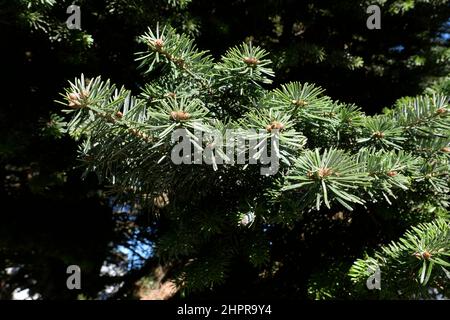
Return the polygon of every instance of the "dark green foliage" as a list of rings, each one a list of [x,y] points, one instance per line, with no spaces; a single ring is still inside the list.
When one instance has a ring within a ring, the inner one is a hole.
[[[217,56],[240,41],[252,40],[254,44],[262,46],[270,52],[277,75],[276,83],[282,84],[291,80],[315,83],[327,89],[328,94],[336,99],[349,103],[355,103],[373,113],[391,104],[399,97],[418,94],[438,77],[448,76],[449,68],[448,34],[449,30],[450,4],[445,0],[389,0],[369,1],[347,0],[306,1],[288,0],[235,0],[223,2],[218,1],[200,0],[192,4],[193,12],[198,12],[202,31],[198,38],[200,45],[213,51]],[[369,16],[366,12],[368,5],[379,5],[381,10],[381,30],[370,30],[366,28],[366,21]]]

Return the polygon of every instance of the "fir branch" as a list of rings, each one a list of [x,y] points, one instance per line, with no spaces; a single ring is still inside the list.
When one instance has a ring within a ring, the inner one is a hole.
[[[355,158],[347,154],[343,151],[334,149],[325,150],[322,154],[317,149],[313,151],[308,151],[295,161],[295,166],[286,178],[288,183],[282,190],[287,190],[298,189],[302,191],[301,198],[305,202],[305,206],[309,206],[315,201],[315,208],[319,210],[323,201],[328,208],[331,208],[331,203],[335,201],[341,204],[349,210],[353,210],[350,204],[364,204],[364,200],[357,196],[357,188],[368,185],[371,179],[366,172],[363,171],[363,166],[355,161]]]
[[[448,220],[440,219],[433,222],[420,224],[406,232],[399,240],[382,247],[371,257],[367,257],[356,261],[350,270],[349,275],[355,284],[364,285],[369,276],[378,268],[381,270],[381,288],[380,293],[385,297],[394,297],[413,298],[416,294],[421,292],[425,297],[429,296],[427,290],[421,290],[420,285],[438,289],[439,292],[448,294],[449,286],[448,269],[450,265],[450,225]]]

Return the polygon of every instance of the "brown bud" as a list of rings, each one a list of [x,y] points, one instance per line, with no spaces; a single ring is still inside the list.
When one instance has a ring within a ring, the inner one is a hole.
[[[88,98],[89,96],[89,91],[87,90],[82,90],[81,94],[80,95],[81,98],[84,99]]]
[[[164,46],[164,41],[160,38],[157,39],[152,42],[152,44],[155,48],[157,51],[161,51]]]
[[[117,117],[115,118],[121,119],[123,117],[123,113],[121,111],[117,111],[115,115]]]
[[[428,251],[424,251],[422,254],[422,258],[426,260],[430,260],[428,259],[432,256]]]
[[[76,93],[70,93],[67,96],[68,101],[69,99],[69,107],[76,109],[80,108],[82,107],[82,103],[81,103],[79,95]]]
[[[78,94],[76,93],[69,93],[68,95],[68,99],[71,100],[78,100],[79,98]]]
[[[450,147],[443,147],[441,150],[441,151],[446,153],[450,153]]]
[[[384,133],[380,131],[377,131],[373,133],[372,136],[376,138],[381,139],[385,137],[385,134]]]
[[[78,109],[82,107],[81,103],[77,101],[72,101],[70,102],[69,103],[69,107],[73,108],[74,109]]]
[[[436,113],[440,115],[446,113],[447,111],[447,109],[443,107],[441,107],[437,109],[436,112]]]
[[[271,124],[266,126],[266,130],[269,132],[271,132],[273,130],[283,131],[285,128],[284,124],[281,123],[277,121],[273,121]]]
[[[388,176],[393,177],[397,175],[398,174],[397,171],[389,171],[387,174]]]
[[[300,99],[298,100],[292,100],[292,104],[297,105],[295,106],[303,107],[308,105],[308,102]]]
[[[259,64],[260,62],[259,60],[254,57],[246,57],[243,59],[244,63],[245,63],[250,66],[255,66]]]
[[[275,122],[272,123],[272,128],[275,129],[280,130],[284,130],[285,127],[284,124],[275,121]]]
[[[182,111],[172,111],[170,114],[170,118],[175,121],[189,120],[188,119],[190,118],[190,114],[186,112]]]
[[[333,170],[330,168],[323,167],[325,168],[321,168],[318,170],[318,174],[319,178],[325,178],[329,176],[333,173]]]

